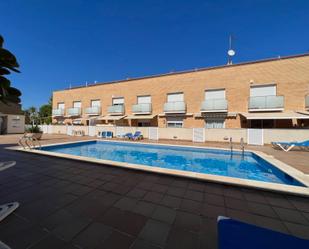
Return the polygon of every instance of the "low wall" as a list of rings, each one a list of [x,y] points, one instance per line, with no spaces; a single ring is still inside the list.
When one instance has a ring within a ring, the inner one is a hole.
[[[309,140],[309,129],[263,129],[263,140],[265,144],[269,144],[274,141],[298,141]],[[229,138],[232,136],[233,142],[240,142],[241,138],[243,138],[246,144],[248,140],[248,129],[226,129],[204,129],[205,141],[229,142]],[[193,128],[158,128],[158,139],[167,139],[184,140],[193,141]],[[94,131],[90,134],[95,135],[102,131],[112,131],[114,134],[114,136],[131,132],[141,131],[144,137],[147,138],[149,137],[149,127],[139,127],[117,126],[105,126],[95,126]],[[51,125],[47,126],[41,126],[42,130],[46,133],[53,134],[67,134],[69,126],[61,125]],[[70,126],[73,131],[78,131],[83,130],[85,135],[89,135],[89,126]]]
[[[243,138],[245,143],[247,142],[247,129],[205,129],[205,140],[207,141],[211,141],[228,142],[230,137],[232,137],[232,140],[235,142],[240,142],[241,138]]]
[[[159,139],[171,139],[184,140],[188,140],[192,141],[193,129],[191,128],[159,128],[158,131],[159,135]]]
[[[264,143],[268,144],[272,142],[281,141],[292,142],[296,141],[300,141],[309,140],[309,130],[307,129],[264,129]]]
[[[50,133],[55,134],[66,134],[67,132],[67,127],[63,125],[57,125],[59,126],[53,125],[49,127],[52,127],[51,131],[53,131]]]

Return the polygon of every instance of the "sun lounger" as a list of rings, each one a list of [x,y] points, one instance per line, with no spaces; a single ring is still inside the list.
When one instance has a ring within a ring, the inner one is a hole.
[[[75,136],[84,136],[85,134],[83,130],[73,130],[72,135]]]
[[[0,162],[0,171],[7,169],[15,165],[17,163],[14,161],[8,161],[6,162]]]
[[[268,248],[275,249],[307,248],[309,248],[309,240],[302,239],[294,236],[278,232],[268,229],[245,223],[225,217],[219,215],[218,220],[218,249],[264,249]]]
[[[103,132],[99,131],[97,137],[100,138],[106,138],[106,131],[101,131]]]
[[[103,132],[99,132],[97,136],[99,138],[113,138],[113,132],[109,131],[101,131]]]
[[[271,143],[274,148],[279,148],[286,152],[290,151],[292,148],[297,147],[304,150],[308,150],[309,148],[309,140],[305,140],[307,141],[297,142],[273,142]]]
[[[126,138],[130,139],[134,136],[133,135],[132,133],[126,133],[126,135],[125,133],[123,137]]]
[[[113,132],[109,131],[107,131],[106,134],[106,138],[113,138]]]
[[[0,242],[0,249],[11,249],[11,247],[10,247],[1,241]]]
[[[138,140],[143,138],[143,136],[140,131],[136,131],[133,136],[132,133],[128,133],[127,136],[130,140]]]
[[[19,207],[19,203],[17,202],[10,202],[12,203],[8,203],[0,205],[0,221],[1,221],[9,215]]]

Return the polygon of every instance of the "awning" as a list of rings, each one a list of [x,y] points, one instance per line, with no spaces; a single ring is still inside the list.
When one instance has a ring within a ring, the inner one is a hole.
[[[84,119],[86,120],[97,120],[98,118],[98,116],[94,117],[90,117]]]
[[[114,121],[122,119],[126,116],[118,116],[106,115],[108,116],[103,116],[96,119],[99,120],[110,120],[111,121],[116,120]]]
[[[274,119],[278,120],[279,119],[309,119],[309,112],[307,115],[306,112],[298,112],[292,111],[290,112],[277,112],[259,113],[240,113],[242,116],[249,120],[256,120],[265,119],[263,120],[269,119],[273,120]]]
[[[73,119],[72,123],[75,124],[81,124],[83,120],[84,119],[78,118],[80,119]]]
[[[237,114],[238,113],[233,112],[223,113],[210,112],[212,113],[198,113],[194,114],[194,117],[197,118],[229,118],[227,117],[232,118],[236,118]]]
[[[134,120],[141,119],[152,119],[158,115],[131,115],[129,116],[128,116],[124,119],[136,119]]]
[[[182,117],[189,116],[193,116],[193,113],[162,113],[157,115],[160,117]]]

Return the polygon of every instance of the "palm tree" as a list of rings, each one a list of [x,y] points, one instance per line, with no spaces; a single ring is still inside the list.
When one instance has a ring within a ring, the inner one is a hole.
[[[20,66],[19,65],[15,57],[12,53],[7,50],[3,48],[3,44],[4,40],[0,34],[0,104],[3,103],[5,104],[10,103],[20,104],[20,100],[21,92],[17,89],[10,86],[10,81],[2,75],[7,75],[11,73],[11,71],[20,72],[16,69]],[[0,214],[1,220],[13,212],[20,205],[17,201],[12,203],[8,203],[0,205]],[[15,161],[5,162],[0,162],[0,171],[4,170],[15,165],[16,163]],[[0,246],[4,244],[0,240]]]
[[[12,53],[5,49],[3,47],[4,40],[2,36],[0,34],[0,102],[6,103],[10,103],[8,102],[19,104],[21,100],[20,101],[21,92],[17,89],[13,87],[11,87],[11,82],[3,75],[8,75],[12,72],[11,71],[19,73],[18,69],[19,65],[16,58]]]

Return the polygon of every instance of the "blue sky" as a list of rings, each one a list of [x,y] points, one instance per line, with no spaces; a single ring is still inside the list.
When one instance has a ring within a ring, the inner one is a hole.
[[[37,106],[46,103],[53,90],[63,89],[70,85],[75,86],[96,81],[101,82],[188,69],[226,64],[226,53],[228,46],[228,35],[233,33],[236,53],[234,63],[239,62],[309,52],[309,1],[305,0],[258,0],[254,1],[244,0],[227,1],[219,0],[207,1],[189,0],[108,0],[45,0],[0,1],[0,32],[5,38],[5,46],[17,56],[22,73],[9,76],[14,86],[22,90],[22,107]]]

